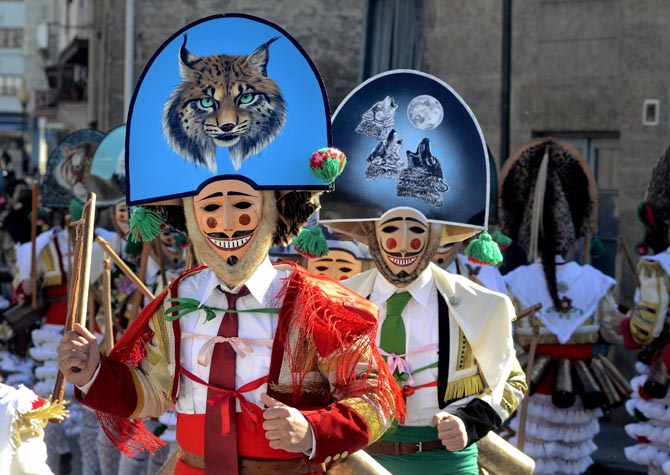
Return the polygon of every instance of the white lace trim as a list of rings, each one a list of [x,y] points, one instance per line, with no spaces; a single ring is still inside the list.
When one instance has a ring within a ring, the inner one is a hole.
[[[577,461],[570,461],[562,459],[536,459],[535,475],[579,475],[585,472],[593,462],[592,457],[587,457]]]

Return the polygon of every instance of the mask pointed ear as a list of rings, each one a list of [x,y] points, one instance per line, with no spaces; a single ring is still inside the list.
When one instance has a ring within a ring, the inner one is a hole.
[[[255,50],[248,56],[246,61],[249,66],[255,69],[264,76],[267,76],[267,66],[269,59],[269,45],[275,41],[280,37],[275,37],[260,46]]]
[[[182,78],[186,78],[190,76],[192,70],[194,65],[199,61],[200,61],[200,57],[195,55],[186,49],[187,35],[184,35],[184,40],[179,52],[179,57],[180,71]]]

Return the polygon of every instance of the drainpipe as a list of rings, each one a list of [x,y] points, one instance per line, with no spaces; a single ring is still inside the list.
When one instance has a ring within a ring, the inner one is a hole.
[[[126,0],[125,29],[124,81],[124,117],[127,116],[131,99],[133,94],[134,84],[134,49],[135,45],[134,41],[135,25],[135,0]]]
[[[503,0],[502,46],[502,68],[501,77],[502,81],[501,90],[501,112],[500,145],[500,161],[501,167],[507,159],[509,155],[510,127],[510,94],[511,72],[511,42],[512,0]]]

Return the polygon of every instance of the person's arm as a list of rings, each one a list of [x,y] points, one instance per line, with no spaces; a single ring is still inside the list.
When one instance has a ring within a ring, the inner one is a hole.
[[[451,409],[447,406],[446,411],[460,418],[463,422],[467,435],[466,447],[478,441],[487,435],[489,431],[498,429],[503,422],[511,416],[518,406],[528,389],[525,374],[515,357],[514,365],[507,379],[501,400],[497,402],[492,399],[491,392],[486,390],[464,405]]]
[[[81,403],[98,411],[126,418],[139,419],[147,417],[157,417],[173,407],[171,396],[172,377],[168,364],[170,350],[165,333],[170,328],[165,323],[162,304],[150,318],[148,327],[152,332],[152,337],[145,346],[146,354],[137,367],[132,367],[100,354],[100,364],[93,382],[85,392],[79,389],[75,389],[75,397]]]
[[[383,363],[376,348],[371,345],[367,336],[358,341],[352,340],[349,345],[342,347],[319,359],[319,372],[328,379],[335,401],[322,409],[301,411],[311,426],[315,444],[311,460],[318,463],[345,456],[366,447],[380,438],[393,422],[395,413],[394,381],[386,371],[379,372],[379,362]],[[352,368],[352,373],[348,374],[343,368]]]
[[[668,276],[658,262],[642,259],[638,266],[638,275],[640,283],[639,293],[640,297],[630,317],[621,321],[621,330],[626,348],[631,349],[636,349],[649,344],[661,333],[668,311],[670,286]]]

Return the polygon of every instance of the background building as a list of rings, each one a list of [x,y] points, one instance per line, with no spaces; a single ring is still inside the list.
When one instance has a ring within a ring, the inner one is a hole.
[[[23,36],[25,20],[25,14],[24,1],[0,1],[0,154],[5,162],[9,162],[8,169],[14,171],[17,177],[23,177],[24,162],[23,147],[23,142],[28,132],[27,116],[26,112],[28,97],[28,92],[24,85],[23,77],[24,73],[24,59],[22,54]]]
[[[464,98],[476,115],[498,166],[518,147],[534,137],[550,135],[565,139],[581,148],[595,172],[600,188],[599,237],[606,245],[606,255],[592,262],[622,282],[620,302],[631,305],[634,279],[616,239],[622,234],[631,248],[642,238],[642,227],[637,222],[636,207],[643,198],[653,163],[668,144],[670,121],[670,57],[667,52],[670,41],[670,2],[659,0],[546,0],[524,1],[502,0],[227,0],[26,0],[26,53],[40,64],[42,79],[26,58],[27,79],[34,75],[28,114],[40,118],[32,139],[49,147],[49,133],[61,133],[92,125],[105,132],[124,122],[129,95],[124,94],[124,74],[129,74],[133,86],[152,54],[170,34],[192,21],[215,13],[240,12],[263,17],[280,24],[299,41],[315,62],[326,83],[332,110],[363,78],[391,68],[415,67],[444,79]],[[502,113],[503,21],[507,5],[511,25],[509,119],[507,125]],[[500,133],[509,127],[508,153]],[[10,4],[22,6],[23,2],[0,2],[0,8]],[[126,19],[132,27],[126,43]],[[18,103],[13,99],[14,114],[21,112]],[[133,58],[127,70],[125,54]]]

